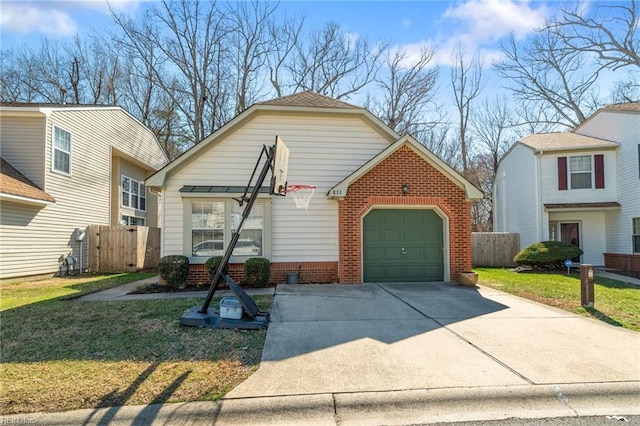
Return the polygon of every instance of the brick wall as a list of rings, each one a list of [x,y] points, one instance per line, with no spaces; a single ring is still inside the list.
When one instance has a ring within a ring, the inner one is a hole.
[[[299,283],[335,283],[338,279],[338,262],[276,262],[271,264],[270,275],[270,284],[286,283],[287,279],[286,274],[292,272],[300,272]],[[191,264],[187,280],[188,284],[202,284],[206,285],[210,284],[210,279],[204,264]],[[244,280],[244,275],[243,264],[239,263],[229,264],[229,275],[237,282],[241,284]]]
[[[459,272],[471,270],[471,216],[470,203],[465,202],[465,192],[405,144],[378,165],[349,186],[347,196],[339,202],[339,283],[362,283],[362,255],[361,251],[362,229],[362,218],[373,206],[380,205],[437,206],[449,219],[450,280],[456,280]],[[409,186],[408,195],[402,196],[401,186],[405,183]]]

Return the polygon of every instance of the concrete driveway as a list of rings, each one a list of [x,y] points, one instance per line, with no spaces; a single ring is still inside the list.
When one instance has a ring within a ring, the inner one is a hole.
[[[468,388],[514,387],[556,384],[627,384],[640,392],[640,334],[483,287],[468,288],[449,283],[382,283],[358,285],[278,285],[261,365],[256,373],[226,396],[232,398]]]

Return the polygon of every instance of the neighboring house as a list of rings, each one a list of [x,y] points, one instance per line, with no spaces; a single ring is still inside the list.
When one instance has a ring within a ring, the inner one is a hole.
[[[480,191],[410,136],[399,136],[366,110],[335,99],[309,92],[305,92],[253,105],[224,126],[146,180],[147,185],[162,192],[162,255],[178,254],[190,257],[190,282],[209,282],[203,263],[211,256],[223,254],[242,209],[233,198],[240,196],[251,175],[263,146],[272,146],[277,135],[282,138],[290,150],[288,184],[305,184],[318,186],[308,209],[296,209],[292,198],[260,194],[240,238],[245,243],[236,249],[231,260],[231,274],[240,272],[242,262],[252,256],[266,257],[272,261],[272,282],[283,282],[286,273],[299,271],[301,282],[437,281],[457,279],[458,273],[471,269],[471,226],[470,203],[482,196]]]
[[[80,262],[76,228],[84,229],[89,225],[158,225],[157,197],[144,186],[144,179],[169,161],[152,132],[120,107],[49,104],[35,104],[1,103],[0,108],[0,156],[3,162],[0,177],[0,279],[4,279],[52,274],[59,270],[59,259],[70,254]]]
[[[530,135],[517,142],[500,160],[494,187],[494,231],[519,233],[521,249],[537,241],[554,240],[567,242],[579,246],[584,252],[581,261],[598,266],[606,265],[618,269],[640,269],[640,102],[605,106],[571,132]]]

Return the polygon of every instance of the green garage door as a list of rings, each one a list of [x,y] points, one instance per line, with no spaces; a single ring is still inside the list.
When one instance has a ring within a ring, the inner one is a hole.
[[[374,209],[365,216],[363,223],[363,282],[401,282],[442,281],[444,268],[443,249],[443,229],[442,218],[432,210],[424,210],[410,209],[405,210],[393,209]]]

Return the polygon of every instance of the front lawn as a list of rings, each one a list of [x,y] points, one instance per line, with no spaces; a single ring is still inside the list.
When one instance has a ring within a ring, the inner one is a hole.
[[[2,367],[0,374],[0,411],[2,415],[43,411],[55,411],[123,405],[219,399],[249,376],[259,366],[266,331],[217,330],[179,327],[179,317],[189,308],[203,303],[201,299],[175,299],[151,301],[81,302],[63,292],[65,296],[41,301],[35,293],[30,303],[24,296],[20,302],[2,312],[0,338]],[[2,286],[2,295],[17,300],[15,293],[24,293],[18,286]],[[260,309],[269,309],[272,297],[255,297]],[[92,283],[75,283],[74,289],[91,287]],[[44,294],[54,291],[40,285]],[[218,299],[213,299],[212,306],[218,304]]]
[[[579,274],[573,273],[568,276],[563,272],[551,273],[536,273],[532,272],[518,273],[511,272],[507,269],[481,268],[473,268],[479,275],[479,284],[582,315],[596,318],[608,323],[636,331],[640,331],[640,288],[620,281],[596,276],[594,288],[594,308],[585,308],[581,307],[580,282]]]
[[[0,283],[0,311],[24,305],[57,298],[73,298],[111,288],[157,275],[157,273],[136,272],[134,273],[106,274],[89,274],[64,277],[55,277],[48,279],[28,282]]]

